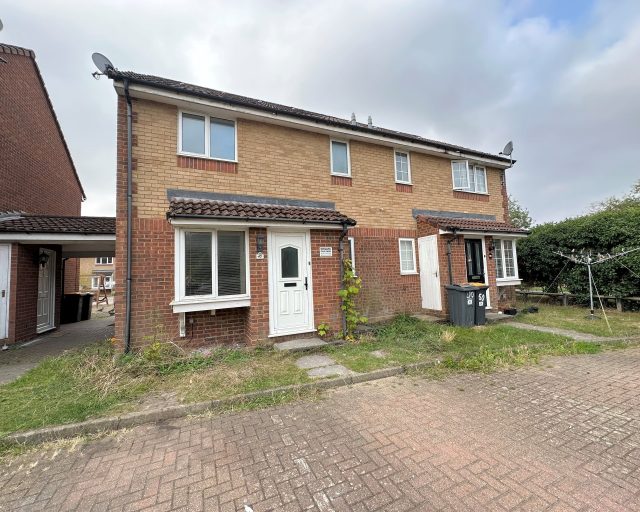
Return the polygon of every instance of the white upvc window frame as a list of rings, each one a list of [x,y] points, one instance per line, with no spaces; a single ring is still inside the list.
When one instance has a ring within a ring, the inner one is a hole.
[[[394,148],[393,152],[394,172],[394,176],[395,182],[399,184],[412,185],[411,163],[411,159],[409,151]],[[407,159],[407,163],[408,181],[398,179],[398,171],[396,157],[397,153],[401,154],[406,155]]]
[[[177,151],[179,155],[201,158],[218,161],[238,163],[238,144],[237,121],[236,119],[222,117],[209,115],[201,112],[180,109],[178,113],[177,146]],[[234,126],[234,159],[227,159],[210,156],[211,134],[211,119],[218,119],[223,121],[232,122]],[[182,150],[182,122],[183,114],[204,117],[205,121],[205,144],[204,153],[194,153]]]
[[[521,279],[519,278],[519,274],[517,254],[517,245],[516,238],[508,237],[499,237],[501,238],[494,237],[493,241],[494,245],[500,244],[500,255],[503,271],[504,273],[506,270],[506,261],[504,247],[504,241],[508,240],[512,243],[514,267],[514,276],[508,276],[498,277],[497,272],[497,262],[496,265],[496,284],[499,286],[512,285],[510,284],[516,285],[521,283]],[[497,258],[495,247],[494,248],[494,258]]]
[[[350,249],[350,257],[352,265],[353,272],[357,275],[356,265],[355,246],[355,238],[351,236],[350,236],[348,237],[347,237]]]
[[[190,311],[223,309],[229,307],[240,307],[249,305],[250,295],[250,266],[249,243],[249,230],[234,226],[199,227],[195,226],[181,226],[175,228],[175,273],[174,277],[175,287],[174,301],[170,305],[174,306],[174,312],[185,312]],[[218,275],[217,252],[218,240],[217,233],[221,231],[239,231],[244,232],[245,250],[245,286],[246,292],[242,294],[218,296]],[[185,270],[185,236],[186,232],[200,232],[211,233],[212,251],[211,255],[212,263],[212,293],[207,295],[186,295]],[[196,306],[189,309],[189,305]]]
[[[104,278],[105,289],[110,290],[112,289],[113,285],[113,276],[111,275],[105,275]],[[99,276],[93,275],[95,276],[91,276],[91,289],[98,289],[99,287]]]
[[[413,275],[418,273],[417,268],[416,256],[415,245],[415,239],[411,238],[399,238],[398,241],[399,256],[400,272],[401,275]],[[403,242],[411,242],[411,252],[412,256],[413,270],[403,270],[402,265],[402,246]]]
[[[112,265],[113,263],[113,257],[111,256],[100,256],[95,258],[95,265]],[[107,258],[107,262],[105,263],[101,262],[102,258]]]
[[[451,163],[451,173],[453,190],[458,191],[482,195],[489,195],[488,191],[487,170],[486,166],[473,163],[468,160],[453,160]],[[454,167],[454,164],[464,164],[466,169],[467,183],[467,187],[456,187]],[[477,186],[476,173],[477,169],[482,169],[484,178],[484,191],[479,191]],[[474,172],[474,189],[470,188],[471,180],[470,172]]]
[[[330,138],[329,151],[330,149],[330,172],[332,176],[350,178],[352,174],[351,168],[350,149],[350,144],[348,140],[338,139],[334,138]],[[333,142],[345,144],[347,149],[347,174],[339,173],[334,172],[333,167]]]

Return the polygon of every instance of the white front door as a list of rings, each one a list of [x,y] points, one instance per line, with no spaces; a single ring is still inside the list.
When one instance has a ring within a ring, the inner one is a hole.
[[[55,327],[55,283],[56,255],[54,251],[47,249],[40,249],[39,255],[45,254],[49,257],[44,265],[39,262],[38,294],[37,309],[37,332],[39,333],[51,329]]]
[[[441,310],[441,291],[439,269],[438,244],[437,235],[423,237],[418,239],[420,274],[420,279],[422,303],[422,308],[433,310]]]
[[[311,266],[309,233],[270,232],[270,240],[268,251],[270,266],[270,323],[272,335],[294,334],[313,330],[312,292],[311,287]]]
[[[9,286],[10,266],[10,245],[4,244],[0,246],[0,340],[8,337]]]

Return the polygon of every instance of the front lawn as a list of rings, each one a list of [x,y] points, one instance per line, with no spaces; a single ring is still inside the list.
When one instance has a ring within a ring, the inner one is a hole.
[[[538,313],[521,313],[516,316],[517,321],[534,325],[567,329],[583,333],[606,337],[627,337],[640,336],[640,312],[619,312],[617,310],[605,309],[611,328],[610,332],[601,310],[596,310],[595,315],[599,318],[595,320],[588,319],[590,309],[583,307],[540,304]],[[536,304],[532,302],[519,302],[518,309]]]
[[[306,371],[297,368],[294,361],[303,354],[285,354],[266,349],[218,349],[208,354],[186,354],[170,344],[154,344],[137,355],[123,356],[105,341],[43,362],[14,382],[0,387],[0,439],[11,432],[85,420],[90,418],[165,404],[195,402],[227,397],[247,392],[309,382]],[[361,372],[424,361],[440,360],[443,368],[487,371],[497,368],[536,362],[541,355],[556,355],[597,352],[602,349],[598,344],[576,343],[564,337],[538,332],[521,330],[503,325],[472,328],[458,328],[421,321],[411,317],[401,316],[388,323],[379,325],[355,343],[325,348],[325,353],[353,371]],[[292,394],[272,400],[291,400],[297,398]],[[262,400],[246,407],[264,405],[271,402]]]

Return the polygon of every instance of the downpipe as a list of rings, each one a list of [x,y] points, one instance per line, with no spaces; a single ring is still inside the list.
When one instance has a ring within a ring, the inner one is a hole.
[[[132,150],[132,107],[131,98],[129,92],[129,81],[125,78],[124,85],[124,92],[127,105],[127,236],[126,276],[126,291],[125,314],[125,326],[124,330],[125,344],[124,351],[126,355],[131,351],[131,304],[132,282],[132,253],[131,249],[132,245]]]
[[[344,290],[344,273],[345,269],[344,262],[344,240],[348,232],[347,224],[343,224],[343,226],[339,239],[339,244],[340,266],[341,270],[340,277],[340,290]],[[341,319],[343,335],[346,335],[347,329],[346,312],[341,308],[342,315]],[[343,302],[341,299],[341,306]]]

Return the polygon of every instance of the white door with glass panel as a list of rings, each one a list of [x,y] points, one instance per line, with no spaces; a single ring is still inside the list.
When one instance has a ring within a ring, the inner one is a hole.
[[[418,239],[420,274],[420,279],[422,303],[422,308],[434,310],[441,310],[441,288],[440,283],[437,235],[423,237]]]
[[[47,249],[40,249],[39,254],[38,300],[37,303],[37,332],[42,332],[55,327],[55,270],[56,266],[55,257],[56,255],[54,251]]]
[[[8,307],[9,297],[10,247],[8,244],[0,245],[0,340],[8,337]]]
[[[311,264],[309,250],[309,233],[282,233],[272,232],[269,250],[271,286],[271,317],[272,334],[293,334],[313,330],[313,320],[310,275]]]

